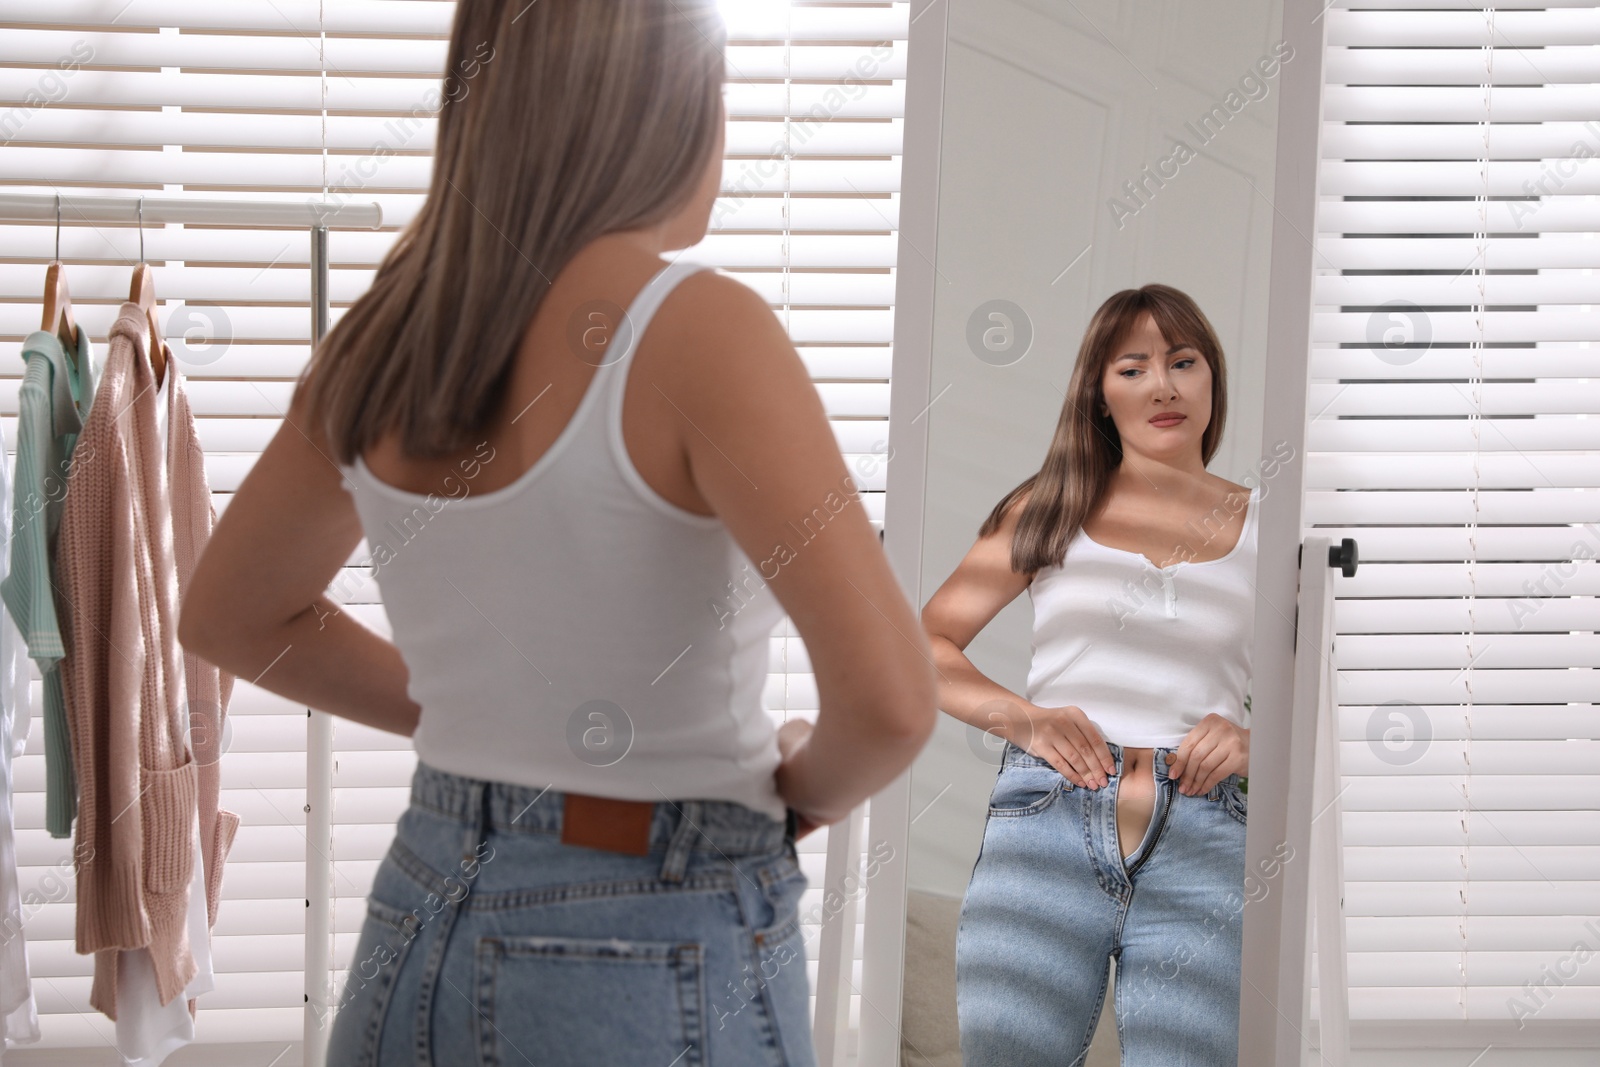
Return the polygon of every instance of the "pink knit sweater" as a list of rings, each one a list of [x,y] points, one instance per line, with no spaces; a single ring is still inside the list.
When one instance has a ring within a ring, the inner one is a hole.
[[[67,649],[62,677],[78,783],[76,951],[98,953],[90,1004],[114,1019],[117,950],[149,947],[163,1005],[181,992],[197,971],[185,925],[194,862],[190,822],[200,814],[210,920],[214,922],[222,869],[239,820],[218,808],[220,740],[233,677],[181,650],[176,639],[179,600],[215,520],[201,450],[176,361],[167,356],[168,444],[164,466],[158,460],[156,384],[148,352],[146,319],[137,304],[126,302],[111,329],[106,360],[78,445],[90,460],[73,465],[63,503],[56,563]],[[187,692],[176,692],[181,656]],[[185,703],[191,725],[186,738],[182,726]]]

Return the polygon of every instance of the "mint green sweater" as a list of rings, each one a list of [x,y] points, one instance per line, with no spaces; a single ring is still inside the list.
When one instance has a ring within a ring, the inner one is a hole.
[[[92,404],[99,371],[88,336],[79,326],[75,361],[69,360],[56,335],[46,330],[33,331],[23,342],[24,374],[19,388],[10,567],[0,586],[0,598],[10,613],[43,677],[43,716],[46,765],[46,826],[52,837],[70,837],[77,799],[69,734],[59,668],[64,652],[57,611],[54,575],[55,544],[69,472],[80,431]]]

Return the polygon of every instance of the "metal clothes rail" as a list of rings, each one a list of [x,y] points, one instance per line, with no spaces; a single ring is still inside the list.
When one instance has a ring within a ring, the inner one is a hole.
[[[327,334],[329,315],[327,232],[329,225],[377,229],[383,217],[378,203],[335,203],[323,200],[290,201],[214,200],[163,197],[20,194],[0,193],[0,221],[17,222],[199,224],[254,226],[303,226],[309,229],[311,286],[311,341],[313,348]],[[325,1067],[328,1035],[332,1019],[332,814],[333,726],[331,716],[308,708],[306,799],[306,879],[304,1067]]]

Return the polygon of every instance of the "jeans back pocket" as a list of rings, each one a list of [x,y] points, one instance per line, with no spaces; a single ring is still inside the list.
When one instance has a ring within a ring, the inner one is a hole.
[[[704,945],[689,941],[668,942],[552,936],[480,937],[476,948],[475,989],[477,1039],[482,1067],[536,1063],[543,1067],[589,1067],[600,1064],[671,1064],[675,1067],[699,1067],[704,1064],[705,1008]]]

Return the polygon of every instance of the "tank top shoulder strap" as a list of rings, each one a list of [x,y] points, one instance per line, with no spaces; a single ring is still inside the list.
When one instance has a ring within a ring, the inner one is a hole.
[[[702,270],[714,269],[709,264],[679,259],[667,264],[647,282],[624,313],[612,343],[606,352],[603,367],[622,367],[629,362],[650,322],[670,292],[685,278]],[[612,388],[622,375],[612,374]]]
[[[606,421],[613,421],[619,417],[628,367],[649,324],[667,297],[684,278],[703,270],[715,269],[709,264],[679,259],[667,264],[647,282],[624,313],[598,372],[606,377],[602,384],[605,402],[598,407],[605,413]]]

